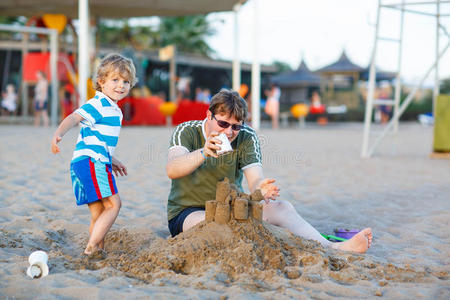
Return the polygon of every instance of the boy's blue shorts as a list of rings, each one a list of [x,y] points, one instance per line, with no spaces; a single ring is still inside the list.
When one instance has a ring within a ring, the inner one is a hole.
[[[88,157],[87,158],[71,163],[71,176],[73,189],[76,199],[77,205],[81,205],[91,203],[113,195],[118,193],[114,177],[112,171],[111,164],[106,164]]]

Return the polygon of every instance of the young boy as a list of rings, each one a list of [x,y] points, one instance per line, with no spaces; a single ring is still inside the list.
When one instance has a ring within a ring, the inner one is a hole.
[[[71,163],[71,174],[73,190],[76,197],[77,205],[87,204],[91,214],[91,221],[89,231],[90,235],[88,243],[84,251],[85,255],[103,254],[104,238],[117,217],[121,206],[121,202],[111,170],[117,175],[127,175],[127,168],[113,156],[118,140],[123,116],[117,102],[124,98],[137,81],[135,68],[132,61],[118,54],[110,54],[102,60],[97,70],[94,87],[97,91],[95,96],[74,112],[63,120],[55,132],[51,144],[51,149],[54,154],[60,152],[58,144],[66,132],[70,129],[81,123],[81,128]]]

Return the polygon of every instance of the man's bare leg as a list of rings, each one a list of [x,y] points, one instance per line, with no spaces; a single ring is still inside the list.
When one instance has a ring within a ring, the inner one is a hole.
[[[346,242],[337,243],[333,243],[324,238],[320,233],[300,216],[290,202],[284,201],[272,201],[267,204],[263,203],[263,220],[271,224],[285,228],[292,232],[293,234],[307,239],[311,239],[317,241],[325,246],[344,251],[351,251],[360,253],[364,253],[371,246],[372,240],[372,233],[370,228],[366,228]],[[205,211],[195,211],[186,217],[183,224],[183,232],[193,227],[205,219]]]
[[[302,237],[306,239],[311,239],[319,242],[324,246],[331,246],[332,243],[326,239],[313,227],[300,216],[296,211],[292,204],[286,201],[272,201],[268,203],[263,203],[263,220],[271,224],[282,227],[287,229],[295,235]]]
[[[267,222],[271,224],[285,228],[292,232],[293,234],[307,239],[311,239],[319,242],[324,246],[330,246],[335,249],[346,251],[351,251],[360,253],[364,253],[371,246],[372,240],[372,233],[370,228],[366,228],[349,240],[341,243],[333,243],[327,240],[313,227],[300,216],[292,205],[292,204],[286,201],[271,201],[271,202],[263,204],[263,219]]]
[[[347,241],[339,243],[333,243],[332,246],[334,249],[346,251],[351,251],[361,253],[365,253],[370,246],[371,246],[373,237],[372,234],[371,228],[365,228],[357,234]]]
[[[197,224],[205,220],[205,211],[199,210],[200,211],[195,211],[188,215],[185,219],[183,223],[183,232],[184,232],[193,227]]]

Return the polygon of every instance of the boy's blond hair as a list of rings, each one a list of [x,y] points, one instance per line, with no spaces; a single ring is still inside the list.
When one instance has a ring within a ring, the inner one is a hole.
[[[136,84],[138,80],[136,77],[136,70],[132,60],[125,57],[119,54],[114,53],[108,55],[102,59],[97,69],[97,70],[94,82],[94,87],[97,91],[101,91],[101,87],[99,82],[105,81],[109,74],[116,72],[123,78],[129,81],[132,88]]]

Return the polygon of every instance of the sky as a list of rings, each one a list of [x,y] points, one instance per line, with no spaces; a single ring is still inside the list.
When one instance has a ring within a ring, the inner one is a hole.
[[[351,61],[366,68],[369,64],[374,42],[378,0],[316,0],[312,1],[302,0],[257,0],[259,15],[259,38],[258,53],[261,63],[269,64],[276,60],[285,62],[295,69],[303,58],[310,69],[315,70],[336,61],[344,49]],[[436,52],[436,17],[405,13],[401,71],[404,82],[410,84],[417,83],[434,63]],[[215,58],[233,60],[233,51],[234,14],[230,12],[210,14],[208,18],[212,21],[217,32],[214,36],[208,39],[209,44],[216,51]],[[253,23],[255,0],[250,0],[240,8],[238,15],[239,25],[239,49],[241,61],[252,62],[254,56],[253,38],[254,32]],[[382,41],[378,44],[377,66],[387,71],[396,71],[398,62],[398,43]],[[380,36],[394,38],[398,38],[400,33],[400,11],[382,8],[380,18]],[[439,72],[440,78],[450,78],[450,50],[448,50],[440,62]],[[449,17],[441,17],[441,23],[450,34],[450,3],[441,4],[441,14],[448,13]],[[417,5],[409,7],[422,11],[436,12],[436,5]],[[441,50],[445,48],[450,39],[441,29],[439,41]],[[425,85],[430,86],[434,84],[434,70],[426,80]],[[384,0],[383,3],[400,3],[401,0]]]

